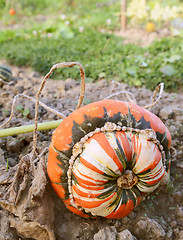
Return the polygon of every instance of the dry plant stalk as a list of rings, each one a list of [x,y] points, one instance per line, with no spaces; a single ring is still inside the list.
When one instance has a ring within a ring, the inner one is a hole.
[[[33,149],[32,151],[36,153],[37,134],[38,116],[39,99],[45,84],[48,78],[55,69],[60,68],[70,67],[73,66],[78,65],[80,69],[81,83],[80,95],[79,98],[78,103],[76,109],[80,108],[81,105],[83,101],[85,90],[85,74],[84,69],[80,63],[76,62],[61,62],[63,63],[58,63],[52,66],[52,67],[49,72],[48,72],[44,78],[36,95],[35,115],[35,125],[33,135]]]
[[[35,103],[36,103],[36,99],[24,94],[17,94],[13,99],[11,110],[10,116],[9,117],[7,121],[5,121],[1,126],[0,124],[0,128],[4,127],[5,126],[10,122],[13,117],[15,109],[15,105],[18,99],[19,98],[21,97],[29,100]],[[53,113],[62,119],[66,117],[66,116],[56,110],[53,109],[49,107],[45,104],[39,101],[39,104],[47,110]]]
[[[153,95],[151,99],[151,103],[150,104],[143,107],[144,108],[150,110],[155,106],[162,96],[164,87],[164,83],[160,83],[156,88]],[[160,92],[158,97],[155,101],[155,99],[158,93],[159,88],[160,90]]]

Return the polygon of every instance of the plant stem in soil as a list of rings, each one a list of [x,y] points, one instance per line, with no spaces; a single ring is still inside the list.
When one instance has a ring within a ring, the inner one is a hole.
[[[17,127],[9,128],[0,130],[0,137],[5,137],[9,136],[16,135],[23,133],[26,133],[33,132],[34,128],[34,124],[30,124],[32,125],[28,125]],[[53,129],[59,126],[62,121],[62,120],[63,119],[49,122],[39,123],[38,126],[37,130],[39,131]]]

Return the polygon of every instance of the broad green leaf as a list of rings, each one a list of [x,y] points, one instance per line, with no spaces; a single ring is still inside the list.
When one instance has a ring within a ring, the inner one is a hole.
[[[126,72],[131,75],[137,74],[135,73],[137,72],[135,67],[130,67],[126,69]]]
[[[181,59],[181,56],[179,55],[174,55],[169,58],[165,58],[164,61],[167,62],[172,63]]]
[[[18,106],[17,105],[15,109],[17,110],[15,111],[22,111],[23,109],[23,105],[19,105]]]
[[[101,72],[100,74],[99,72],[99,76],[100,80],[101,78],[105,78],[106,77],[106,73],[105,72]]]
[[[138,80],[134,80],[133,82],[135,86],[141,86],[142,84],[141,80],[137,79]]]
[[[169,76],[171,76],[175,74],[175,70],[173,66],[171,65],[167,65],[163,66],[161,69],[160,67],[160,72],[161,72],[166,75]]]
[[[23,112],[23,116],[26,117],[30,112],[31,111],[27,108],[25,108]]]
[[[59,35],[60,35],[65,38],[68,39],[69,39],[74,37],[74,32],[67,26],[62,26],[59,31]]]

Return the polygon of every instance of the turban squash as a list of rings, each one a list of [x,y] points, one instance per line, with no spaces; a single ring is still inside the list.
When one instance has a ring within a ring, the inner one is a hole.
[[[132,103],[108,99],[91,103],[76,110],[63,120],[53,134],[49,151],[47,171],[53,187],[56,193],[64,202],[68,209],[77,214],[84,217],[96,216],[100,216],[108,218],[119,218],[127,216],[141,201],[144,197],[160,187],[164,183],[169,171],[170,162],[169,151],[171,143],[171,137],[169,131],[158,117],[149,111],[142,108]]]

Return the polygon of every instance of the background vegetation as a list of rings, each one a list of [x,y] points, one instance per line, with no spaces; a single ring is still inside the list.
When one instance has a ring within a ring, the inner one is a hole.
[[[134,0],[128,1],[128,27],[144,28],[148,22],[153,22],[157,31],[162,28],[168,28],[176,33],[167,38],[155,42],[147,47],[141,47],[131,44],[124,44],[123,39],[113,34],[120,29],[120,1],[115,0],[105,1],[72,0],[68,1],[64,0],[18,0],[10,1],[0,0],[0,18],[5,27],[0,29],[0,59],[6,59],[11,63],[20,66],[30,66],[35,70],[45,75],[52,65],[58,62],[69,61],[78,61],[84,66],[88,83],[103,78],[126,82],[132,85],[139,86],[145,85],[148,88],[153,89],[160,81],[164,81],[165,85],[168,90],[180,90],[183,83],[183,42],[182,38],[183,20],[183,8],[182,1],[154,1]],[[57,79],[65,79],[69,77],[79,79],[77,66],[74,70],[70,71],[66,69],[59,70],[55,72],[53,77]],[[15,15],[9,15],[9,9],[15,9]]]

